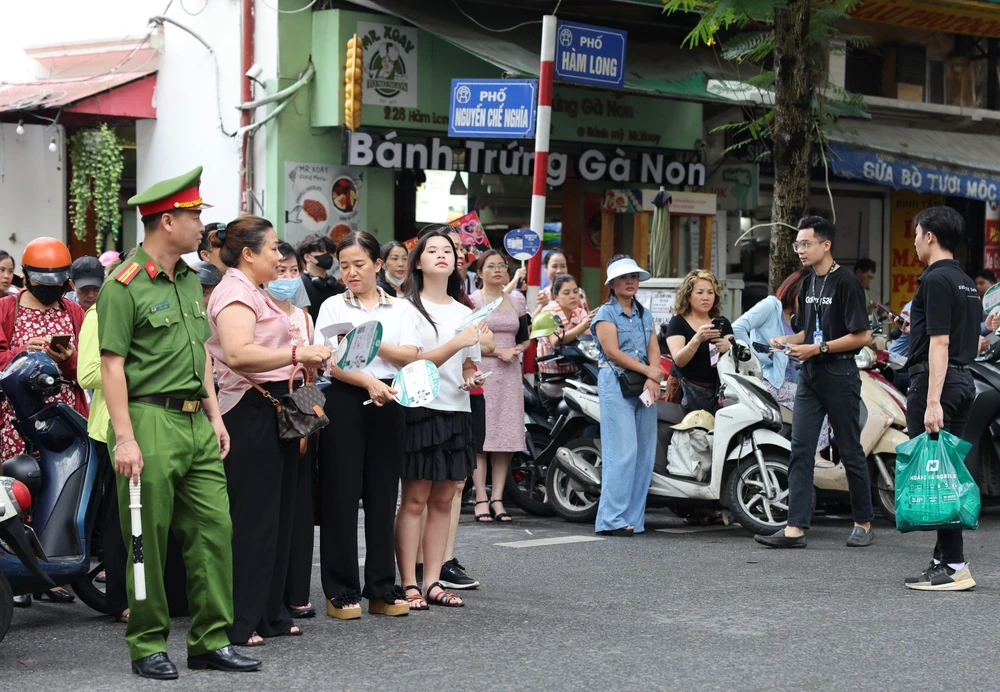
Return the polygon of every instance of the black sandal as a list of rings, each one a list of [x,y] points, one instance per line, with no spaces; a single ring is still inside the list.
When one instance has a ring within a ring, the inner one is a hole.
[[[428,604],[433,603],[436,605],[447,607],[464,607],[464,601],[456,595],[445,590],[440,582],[433,582],[427,589],[424,599]],[[440,592],[435,596],[430,595],[434,588],[439,588]]]
[[[75,596],[64,589],[52,589],[34,593],[34,600],[39,601],[48,600],[55,603],[69,604],[75,601]]]
[[[475,521],[479,523],[493,523],[493,518],[491,512],[483,514],[478,514],[477,512],[474,516]],[[489,505],[492,504],[488,501],[477,501],[473,504],[477,506],[481,504],[485,504]]]
[[[498,503],[502,504],[504,502],[500,499],[492,500],[488,503],[491,505],[490,510],[494,517],[496,521],[503,523],[508,523],[512,522],[512,517],[505,512],[497,513],[493,513],[492,504]]]
[[[406,595],[405,598],[409,605],[411,612],[415,610],[420,611],[429,610],[429,607],[425,599],[417,585],[409,585],[403,587],[404,592],[415,591],[417,595]],[[422,601],[423,607],[414,604]]]

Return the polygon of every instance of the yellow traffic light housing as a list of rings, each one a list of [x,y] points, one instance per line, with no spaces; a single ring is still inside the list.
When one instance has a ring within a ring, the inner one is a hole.
[[[356,33],[348,42],[345,71],[345,125],[349,130],[354,131],[361,126],[363,78],[363,50],[361,40]]]

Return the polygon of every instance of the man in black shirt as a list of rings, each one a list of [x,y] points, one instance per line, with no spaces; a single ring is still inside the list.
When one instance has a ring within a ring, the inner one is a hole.
[[[943,429],[959,437],[963,436],[975,394],[972,378],[967,368],[977,355],[982,308],[975,282],[962,271],[953,255],[964,236],[964,221],[957,211],[947,207],[930,207],[918,213],[914,220],[914,244],[918,258],[927,265],[920,278],[919,287],[914,297],[908,322],[904,327],[910,334],[908,369],[911,380],[907,396],[907,430],[912,439],[925,432],[934,434]],[[976,586],[964,558],[962,532],[958,530],[938,530],[932,562],[920,576],[905,579],[905,587],[918,590],[967,590]]]
[[[848,547],[869,546],[873,540],[871,491],[868,468],[860,438],[861,382],[854,358],[860,349],[870,343],[871,337],[863,287],[853,273],[838,266],[831,254],[835,231],[832,222],[817,216],[801,219],[794,247],[803,265],[813,271],[803,281],[799,293],[800,331],[794,335],[772,339],[772,347],[785,349],[789,356],[802,361],[793,413],[791,452],[788,477],[789,503],[787,527],[771,536],[756,535],[756,541],[771,548],[802,548],[806,546],[805,530],[810,526],[813,504],[814,455],[823,420],[828,415],[836,435],[841,461],[846,469],[855,526],[847,542]]]
[[[325,300],[346,291],[346,286],[338,282],[332,271],[335,262],[336,245],[330,237],[323,235],[313,234],[303,238],[298,247],[299,260],[306,267],[306,272],[301,276],[309,301],[308,311],[315,322],[318,318],[320,308]]]

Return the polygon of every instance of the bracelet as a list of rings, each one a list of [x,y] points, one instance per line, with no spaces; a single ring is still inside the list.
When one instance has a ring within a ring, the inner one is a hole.
[[[115,446],[112,449],[112,453],[116,452],[118,448],[122,445],[127,444],[132,442],[136,442],[134,438],[130,439],[128,439],[123,441],[117,442]]]
[[[294,345],[292,347],[292,366],[297,366],[298,364],[296,355],[297,347],[298,346]]]

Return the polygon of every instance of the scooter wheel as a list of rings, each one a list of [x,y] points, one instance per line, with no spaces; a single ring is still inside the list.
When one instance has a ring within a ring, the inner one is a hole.
[[[548,498],[556,513],[567,521],[585,523],[592,523],[596,519],[600,497],[587,492],[563,470],[557,457],[549,466],[546,482]],[[568,443],[565,447],[578,454],[595,466],[600,467],[602,459],[600,450],[595,439],[589,438],[579,438]]]
[[[769,499],[763,489],[764,485],[756,458],[751,455],[741,460],[726,480],[725,493],[725,504],[732,514],[734,520],[752,533],[763,535],[773,534],[787,524],[788,498],[788,468],[789,460],[787,454],[768,450],[764,452],[764,462],[774,494]]]

